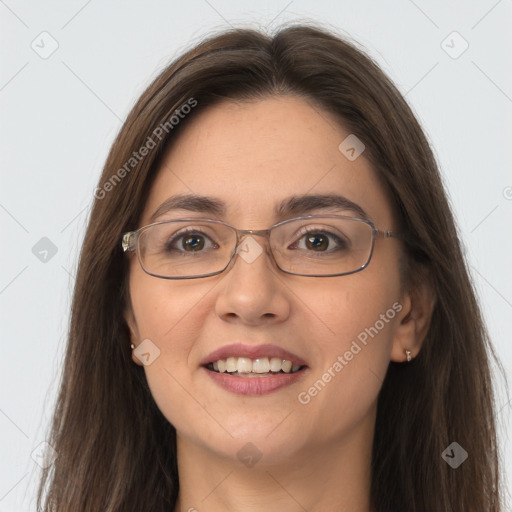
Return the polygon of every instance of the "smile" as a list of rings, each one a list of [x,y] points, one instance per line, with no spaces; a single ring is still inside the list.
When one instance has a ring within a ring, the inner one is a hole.
[[[256,345],[245,343],[235,342],[216,349],[201,361],[201,368],[215,384],[224,390],[237,395],[249,395],[255,396],[268,394],[295,383],[311,371],[306,361],[299,356],[275,344],[268,344]]]
[[[240,377],[266,377],[280,373],[293,374],[299,371],[304,366],[298,365],[294,365],[291,360],[274,357],[264,357],[253,359],[245,357],[229,357],[225,359],[220,359],[209,364],[207,368],[212,371],[220,373],[227,373],[233,376]]]

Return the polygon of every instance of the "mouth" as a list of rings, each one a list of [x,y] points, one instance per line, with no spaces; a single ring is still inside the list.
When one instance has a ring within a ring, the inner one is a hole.
[[[213,381],[226,391],[241,395],[260,395],[267,394],[292,384],[296,382],[306,374],[309,368],[305,361],[283,348],[273,345],[263,345],[255,346],[240,344],[233,344],[216,350],[203,360],[201,365]]]
[[[208,364],[206,368],[212,372],[229,374],[234,377],[257,378],[269,377],[274,375],[283,374],[294,374],[306,368],[306,365],[293,364],[292,360],[275,357],[264,357],[252,359],[247,357],[238,357],[232,356],[227,358],[222,358]]]

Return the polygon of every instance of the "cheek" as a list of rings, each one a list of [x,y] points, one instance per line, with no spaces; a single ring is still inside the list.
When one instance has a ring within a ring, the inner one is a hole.
[[[327,424],[338,425],[344,417],[354,419],[362,417],[376,399],[387,370],[399,312],[402,308],[400,301],[400,282],[398,278],[398,269],[389,268],[386,273],[377,264],[364,271],[332,281],[320,290],[312,286],[309,295],[313,312],[308,315],[309,321],[317,324],[317,334],[312,341],[319,363],[302,389],[298,402],[315,410],[325,417]]]
[[[391,324],[396,315],[396,310],[391,306],[400,300],[400,284],[398,276],[398,269],[389,269],[385,272],[376,264],[364,271],[326,281],[323,287],[316,283],[312,283],[308,291],[303,290],[301,294],[311,308],[308,318],[311,322],[315,322],[324,336],[318,336],[314,342],[322,349],[318,352],[329,354],[334,350],[340,350],[350,345],[351,341],[359,338],[364,343],[366,332],[376,324],[381,338],[389,339],[392,334]]]
[[[132,305],[137,324],[139,341],[150,340],[156,357],[151,356],[151,363],[144,366],[145,375],[155,403],[170,423],[183,429],[193,430],[193,426],[188,424],[190,418],[197,418],[204,414],[198,401],[193,400],[189,394],[191,365],[188,360],[195,342],[200,336],[201,327],[203,323],[204,299],[208,291],[203,285],[194,287],[189,283],[179,283],[158,279],[133,269],[130,278],[130,286]]]
[[[130,274],[130,288],[132,307],[136,321],[138,340],[150,340],[156,347],[157,356],[151,364],[144,366],[145,373],[154,398],[162,411],[171,422],[174,417],[174,410],[194,403],[184,389],[190,389],[191,373],[197,369],[197,352],[198,340],[202,339],[215,305],[213,296],[218,280],[205,280],[174,281],[155,278],[145,273],[135,265]]]
[[[132,304],[140,339],[151,339],[162,351],[176,353],[190,350],[194,342],[194,333],[199,331],[201,323],[197,317],[202,309],[198,306],[208,292],[207,287],[194,285],[194,283],[165,280],[153,277],[134,269],[130,278],[130,287]],[[197,321],[190,321],[193,317]]]

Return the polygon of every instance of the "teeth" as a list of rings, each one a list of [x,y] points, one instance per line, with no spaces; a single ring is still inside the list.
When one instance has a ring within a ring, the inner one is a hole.
[[[237,371],[237,362],[236,358],[232,357],[228,357],[226,361],[226,371],[229,372],[233,372]]]
[[[252,362],[252,372],[257,373],[268,373],[270,369],[270,365],[269,361],[267,357],[264,358],[256,359]]]
[[[282,360],[280,358],[274,357],[270,359],[270,370],[274,372],[278,372],[281,371],[282,364]]]
[[[302,367],[299,365],[293,365],[290,360],[282,359],[275,357],[270,358],[266,357],[258,358],[253,360],[245,357],[229,357],[226,359],[220,359],[212,363],[210,368],[221,373],[225,372],[235,374],[267,374],[271,372],[276,373],[280,372],[289,373],[295,373]]]
[[[251,359],[243,357],[239,357],[237,363],[237,371],[240,373],[248,373],[252,372],[253,368],[253,364]]]
[[[290,373],[291,371],[292,366],[292,362],[288,360],[283,360],[282,365],[282,370],[286,373]]]

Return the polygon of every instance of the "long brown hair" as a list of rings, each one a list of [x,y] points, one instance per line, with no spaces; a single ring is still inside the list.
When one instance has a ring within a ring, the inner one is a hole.
[[[431,148],[412,111],[394,85],[365,52],[325,29],[302,25],[283,28],[272,37],[254,30],[234,29],[206,39],[165,68],[137,101],[113,144],[100,179],[81,252],[74,291],[67,348],[56,409],[47,442],[58,452],[54,463],[43,472],[38,495],[38,509],[48,512],[152,511],[173,510],[179,490],[175,430],[158,409],[149,390],[143,367],[132,363],[129,332],[124,317],[127,304],[127,266],[121,248],[121,233],[136,228],[163,152],[196,113],[224,99],[254,99],[286,94],[300,96],[323,111],[336,115],[344,127],[364,142],[367,156],[388,190],[398,219],[409,240],[405,266],[411,287],[414,275],[428,276],[437,298],[429,332],[417,359],[406,365],[391,363],[379,396],[372,460],[371,504],[375,511],[497,512],[501,510],[494,396],[489,364],[496,358],[486,333],[453,218]],[[442,459],[441,454],[454,440],[470,454],[466,461],[455,470]],[[138,152],[143,146],[150,147],[143,158]],[[174,113],[179,122],[169,122]]]

